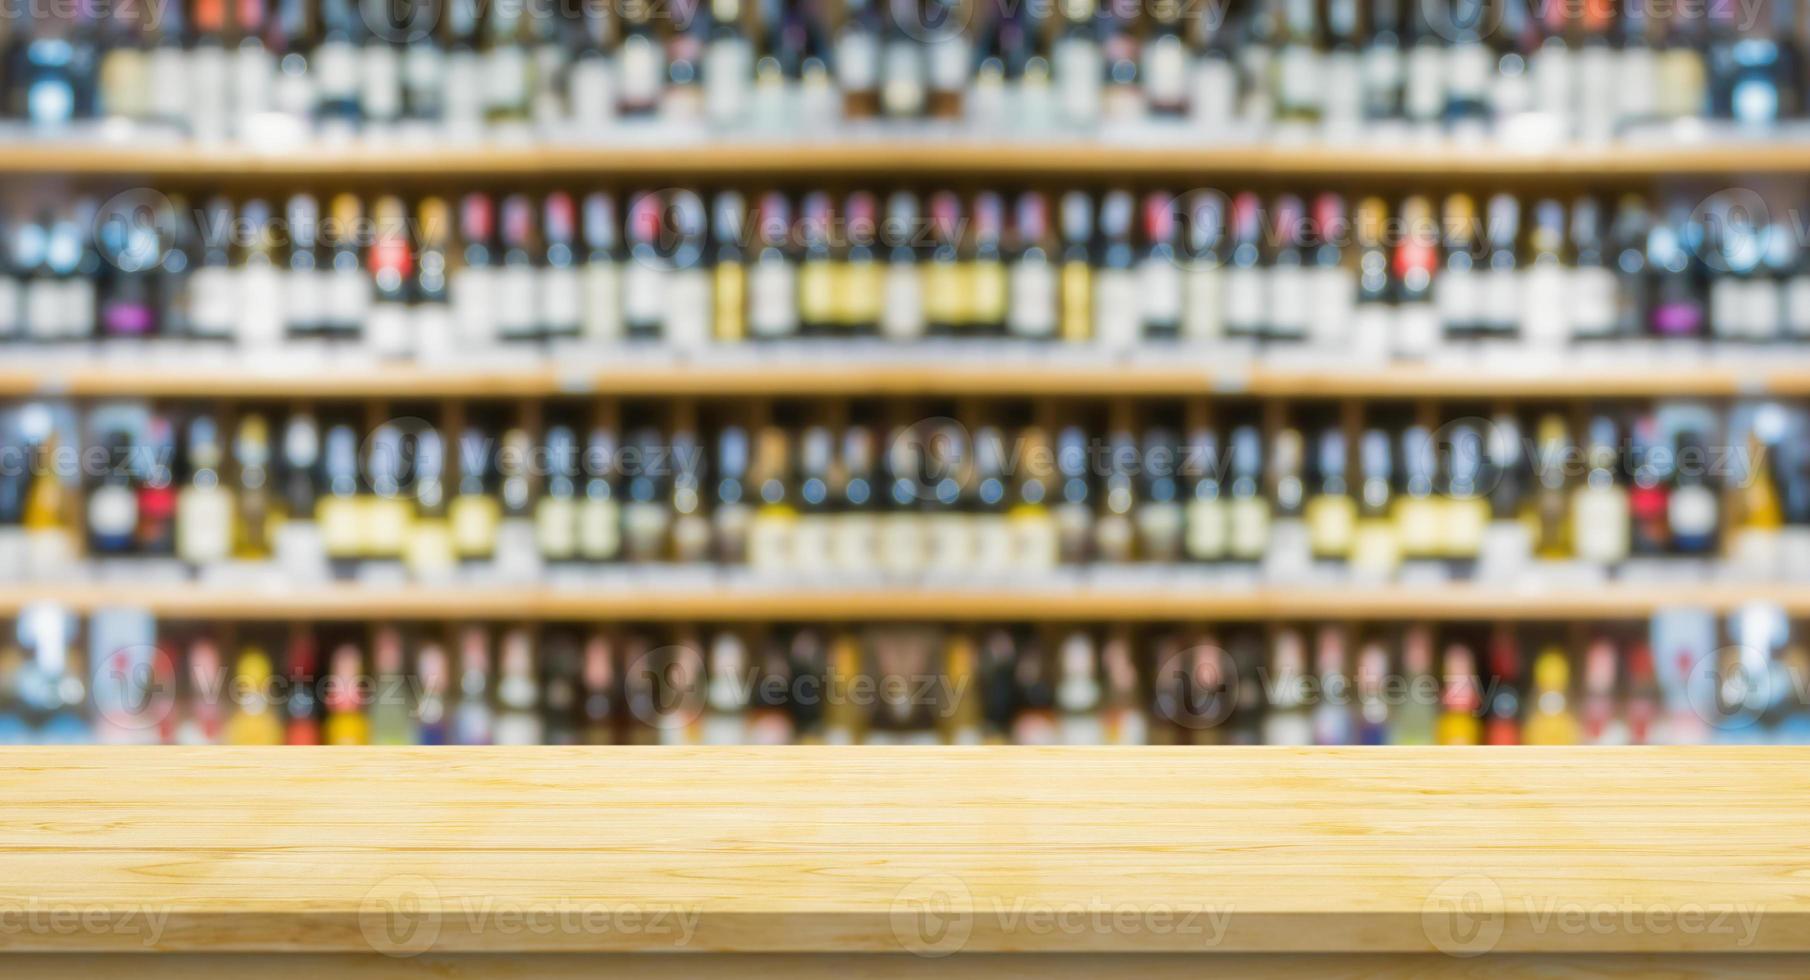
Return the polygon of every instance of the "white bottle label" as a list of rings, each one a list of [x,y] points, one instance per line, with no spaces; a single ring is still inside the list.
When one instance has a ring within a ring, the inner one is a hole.
[[[1316,346],[1323,350],[1340,350],[1349,342],[1356,294],[1356,278],[1353,270],[1338,266],[1315,267],[1311,274],[1312,310],[1310,320],[1310,330]]]
[[[1183,281],[1185,293],[1183,314],[1182,333],[1185,338],[1196,341],[1216,341],[1223,338],[1225,331],[1225,305],[1224,274],[1216,263],[1203,261],[1190,264]]]
[[[882,332],[889,338],[897,340],[910,340],[922,337],[925,332],[925,319],[920,274],[916,265],[908,263],[889,263],[886,270],[884,287],[885,301],[881,319]]]
[[[756,336],[769,338],[794,335],[797,331],[798,321],[796,270],[792,261],[764,259],[754,263],[750,270],[748,323],[750,332]]]
[[[611,342],[619,341],[623,335],[623,302],[620,266],[613,262],[590,262],[585,265],[582,272],[583,288],[583,334],[586,339]]]
[[[522,339],[532,335],[536,326],[534,322],[538,281],[534,267],[524,264],[502,266],[496,271],[495,292],[496,333],[502,339]]]
[[[552,333],[563,337],[578,334],[583,314],[582,286],[579,272],[576,268],[548,266],[540,270],[540,297],[541,323]]]
[[[498,337],[495,309],[495,270],[489,266],[467,267],[458,269],[450,281],[449,294],[454,316],[455,331],[461,348],[466,352],[481,351],[493,345]]]
[[[1195,499],[1188,502],[1185,541],[1186,553],[1191,559],[1206,561],[1221,559],[1226,553],[1229,541],[1227,522],[1227,508],[1224,502],[1218,499]]]
[[[1578,557],[1586,561],[1613,565],[1627,557],[1630,547],[1629,503],[1625,493],[1614,487],[1586,487],[1576,492],[1572,514],[1572,537]]]
[[[1356,53],[1335,51],[1325,55],[1323,126],[1329,133],[1342,137],[1348,137],[1356,133],[1361,123],[1363,111],[1363,88],[1362,65],[1360,58]]]
[[[177,519],[177,551],[180,558],[192,564],[210,564],[225,560],[230,555],[232,501],[229,493],[218,485],[209,487],[188,486],[179,493]]]
[[[282,305],[286,328],[316,330],[322,323],[324,314],[323,285],[321,274],[313,268],[291,269],[283,276]]]
[[[588,560],[607,560],[615,558],[620,550],[621,542],[619,505],[612,499],[586,498],[579,506],[577,517],[577,536],[580,553]]]
[[[657,103],[666,75],[662,52],[654,42],[644,38],[631,37],[624,40],[617,49],[618,87],[623,104],[633,106],[645,106]]]
[[[1054,74],[1060,93],[1059,97],[1064,119],[1071,125],[1086,126],[1095,123],[1100,115],[1101,91],[1104,72],[1101,52],[1098,45],[1088,40],[1062,38],[1057,41],[1053,52]]]
[[[138,510],[136,497],[130,488],[112,484],[104,484],[93,491],[88,500],[88,523],[90,531],[98,535],[117,538],[130,535],[137,525]]]
[[[230,71],[225,49],[210,45],[201,45],[190,50],[188,57],[190,77],[188,116],[193,135],[200,140],[220,140],[226,138]]]
[[[518,44],[503,44],[492,47],[485,58],[485,82],[486,104],[493,109],[510,110],[526,106],[528,67],[526,49]]]
[[[1709,292],[1709,313],[1712,330],[1716,338],[1724,340],[1739,339],[1745,332],[1745,292],[1741,281],[1729,275],[1719,275],[1712,280]]]
[[[1575,335],[1582,337],[1604,337],[1615,330],[1618,301],[1615,275],[1603,266],[1573,268],[1570,272],[1570,295],[1568,301]]]
[[[1395,313],[1395,352],[1400,356],[1412,358],[1425,357],[1435,352],[1439,345],[1441,337],[1439,313],[1433,303],[1404,303],[1397,307]]]
[[[1319,110],[1324,98],[1321,58],[1317,50],[1302,44],[1290,44],[1282,49],[1279,66],[1281,106],[1286,110],[1293,109]]]
[[[272,108],[274,96],[275,64],[270,52],[259,43],[238,48],[233,57],[233,82],[232,91],[235,117],[240,135],[244,134],[247,124]]]
[[[409,308],[401,303],[375,303],[370,309],[366,321],[365,341],[371,351],[380,357],[393,359],[407,357],[413,354],[415,346],[411,331],[413,323]]]
[[[1160,106],[1180,106],[1186,103],[1188,93],[1189,69],[1186,47],[1178,37],[1170,36],[1156,39],[1144,44],[1141,73],[1149,103]]]
[[[1482,302],[1476,274],[1469,268],[1446,268],[1435,278],[1434,296],[1442,327],[1449,332],[1454,328],[1467,329],[1476,326],[1482,318],[1481,308]]]
[[[233,321],[240,307],[236,293],[238,281],[229,268],[221,266],[203,266],[194,273],[190,285],[191,306],[190,321],[192,329],[196,334],[211,338],[230,337],[234,326]]]
[[[92,336],[97,316],[97,302],[95,281],[87,276],[78,276],[66,281],[63,286],[63,293],[60,304],[62,310],[63,336],[69,339],[82,339]]]
[[[1267,501],[1257,497],[1242,497],[1233,499],[1228,505],[1229,551],[1232,558],[1250,560],[1262,557],[1269,541],[1269,525],[1270,513]]]
[[[617,97],[614,87],[613,66],[607,59],[600,57],[585,57],[574,63],[568,73],[568,89],[567,100],[574,125],[580,131],[594,130],[607,124],[615,116]]]
[[[386,43],[377,42],[366,45],[362,50],[361,69],[360,106],[369,121],[392,121],[400,116],[402,107],[401,86],[401,67],[396,49]]]
[[[1060,541],[1056,522],[1047,511],[1035,509],[1028,512],[1013,514],[1009,519],[1013,543],[1012,567],[1018,571],[1028,573],[1043,572],[1054,568],[1060,559]]]
[[[1702,484],[1690,484],[1675,488],[1669,499],[1668,516],[1670,525],[1675,534],[1704,535],[1714,532],[1718,517],[1718,506],[1715,494]]]
[[[791,570],[791,545],[796,519],[791,513],[770,512],[763,508],[750,520],[748,546],[748,563],[751,568],[762,574],[779,574]]]
[[[707,49],[704,70],[705,101],[707,117],[719,125],[741,122],[748,106],[747,92],[751,88],[753,71],[751,49],[745,40],[739,38],[713,42]]]
[[[1745,293],[1745,312],[1743,318],[1747,339],[1764,342],[1777,339],[1781,331],[1781,319],[1784,301],[1781,289],[1776,281],[1769,277],[1760,277],[1748,281]]]
[[[877,40],[874,35],[866,31],[850,30],[839,36],[835,49],[835,66],[838,85],[846,92],[867,92],[876,89],[878,85],[877,71],[879,54]]]
[[[243,266],[238,272],[240,312],[236,318],[237,336],[241,344],[254,347],[271,347],[283,342],[286,308],[285,303],[275,298],[285,296],[286,277],[281,270],[266,261]]]
[[[1270,321],[1268,326],[1270,335],[1280,339],[1305,339],[1311,326],[1312,296],[1306,271],[1298,266],[1280,265],[1271,268],[1268,276]]]
[[[550,560],[565,560],[574,556],[576,545],[576,517],[574,501],[568,497],[543,496],[538,502],[535,511],[535,539],[541,555]]]
[[[1183,305],[1181,270],[1172,258],[1152,257],[1144,260],[1139,267],[1139,283],[1137,288],[1141,292],[1143,320],[1147,326],[1165,325],[1173,329],[1179,327]]]
[[[9,276],[0,276],[0,338],[8,338],[15,337],[20,333],[23,301],[19,281]]]
[[[622,282],[622,296],[625,326],[644,330],[663,328],[667,309],[667,270],[651,261],[631,259],[623,265]]]
[[[1139,318],[1140,303],[1138,278],[1129,270],[1098,269],[1095,276],[1095,297],[1094,318],[1097,340],[1108,349],[1128,349],[1137,343],[1141,334]]]
[[[1231,63],[1225,59],[1202,57],[1195,60],[1192,76],[1191,118],[1199,126],[1208,127],[1229,124],[1236,115],[1239,83],[1236,72]]]
[[[1794,338],[1810,337],[1810,275],[1799,275],[1791,279],[1787,287],[1786,303],[1787,315],[1787,325]]]
[[[1444,113],[1446,94],[1444,89],[1446,65],[1442,47],[1428,43],[1417,43],[1407,53],[1404,105],[1406,115],[1412,120],[1424,122],[1438,119]]]
[[[1451,45],[1447,50],[1447,81],[1450,99],[1480,103],[1484,101],[1491,77],[1495,74],[1496,60],[1490,49],[1484,45],[1473,41]]]
[[[1567,269],[1557,264],[1536,264],[1524,270],[1521,315],[1521,335],[1524,340],[1537,346],[1561,346],[1568,343],[1572,336]]]
[[[831,564],[839,570],[849,572],[864,572],[870,570],[876,562],[879,545],[879,522],[873,515],[859,513],[838,515],[834,520],[831,535]]]
[[[946,92],[962,92],[967,85],[971,68],[971,50],[965,35],[953,34],[928,43],[928,78],[932,90]]]
[[[186,51],[178,45],[158,45],[149,55],[148,84],[149,111],[155,118],[168,122],[182,119],[186,115],[189,102]]]
[[[1009,276],[1010,301],[1007,307],[1007,327],[1014,336],[1045,338],[1055,335],[1058,323],[1056,274],[1052,265],[1044,260],[1024,260],[1013,263]]]
[[[667,278],[667,319],[664,339],[675,349],[689,351],[701,350],[709,345],[713,310],[713,291],[709,272],[700,266],[672,272]]]
[[[1234,266],[1226,269],[1224,274],[1225,298],[1225,326],[1228,332],[1248,336],[1259,333],[1263,325],[1266,301],[1266,277],[1260,268]]]
[[[925,544],[921,517],[911,514],[893,514],[882,517],[879,554],[881,567],[890,574],[902,576],[915,574],[923,569],[925,562]]]
[[[343,328],[361,329],[370,306],[372,287],[370,280],[361,268],[336,268],[330,273],[327,294],[327,308],[329,321]]]
[[[1487,325],[1498,330],[1516,330],[1520,327],[1522,306],[1522,283],[1520,274],[1516,269],[1505,267],[1492,267],[1484,274],[1483,309]]]

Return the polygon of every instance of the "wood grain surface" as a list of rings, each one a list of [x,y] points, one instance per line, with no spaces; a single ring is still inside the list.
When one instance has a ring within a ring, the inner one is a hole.
[[[0,750],[0,951],[299,951],[379,954],[668,951],[959,954],[1006,952],[1385,953],[1810,953],[1810,770],[1800,749],[910,749],[906,748],[520,749],[137,749],[98,747]]]

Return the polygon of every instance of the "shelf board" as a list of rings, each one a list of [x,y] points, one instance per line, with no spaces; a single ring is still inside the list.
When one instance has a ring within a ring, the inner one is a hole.
[[[54,602],[83,613],[110,607],[142,608],[166,619],[269,621],[308,620],[438,620],[696,622],[828,622],[859,621],[1036,622],[1280,620],[1545,621],[1643,619],[1665,608],[1690,607],[1728,613],[1750,602],[1776,603],[1794,617],[1810,616],[1810,585],[1609,585],[1573,588],[1519,589],[1472,585],[1292,588],[1288,587],[938,588],[748,587],[590,588],[326,585],[257,588],[201,585],[132,586],[126,585],[0,586],[0,616],[10,616],[32,602]]]
[[[341,952],[400,956],[494,952],[958,953],[1195,953],[1197,976],[1222,954],[1810,953],[1810,901],[1801,885],[1809,790],[1802,751],[1778,748],[1270,748],[141,748],[113,747],[0,749],[0,792],[9,814],[0,842],[0,909],[79,909],[108,928],[0,929],[0,952]],[[1363,962],[1343,960],[1292,974],[1359,973]],[[1414,973],[1443,976],[1453,964],[1440,958]],[[1490,960],[1461,969],[1491,974]]]
[[[476,143],[456,145],[308,146],[286,151],[257,151],[235,146],[199,147],[112,142],[15,141],[0,149],[0,176],[134,176],[182,183],[377,178],[415,182],[585,177],[750,179],[788,181],[806,177],[1036,177],[1040,176],[1208,179],[1214,177],[1353,179],[1425,178],[1438,179],[1568,180],[1810,171],[1810,140],[1719,141],[1684,145],[1608,145],[1530,152],[1494,145],[1367,146],[1293,145],[1175,145],[1168,142],[992,141],[965,138],[849,139],[728,142],[706,140],[678,145],[630,142],[529,146]]]
[[[575,364],[484,367],[337,365],[314,368],[244,366],[154,367],[126,364],[0,366],[0,397],[163,398],[510,398],[570,395],[731,397],[996,396],[1016,397],[1109,396],[1182,397],[1207,394],[1302,398],[1518,398],[1810,396],[1810,367],[1767,367],[1761,364],[1504,370],[1462,365],[1388,365],[1371,368],[1297,367],[1214,363],[1209,356],[1181,353],[1168,363],[1103,363],[1087,367],[1065,357],[1056,363],[1006,355],[990,363],[977,358],[838,362],[816,355],[798,362],[706,358],[695,361],[622,361],[593,368]]]

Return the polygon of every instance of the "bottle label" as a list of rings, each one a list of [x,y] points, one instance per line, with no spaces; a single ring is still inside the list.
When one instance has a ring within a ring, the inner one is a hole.
[[[1268,545],[1269,537],[1270,509],[1267,501],[1257,497],[1233,498],[1228,506],[1229,550],[1234,559],[1253,560],[1262,557]]]
[[[1187,508],[1185,547],[1189,558],[1201,561],[1217,560],[1225,556],[1228,546],[1227,509],[1223,501],[1216,499],[1197,499],[1189,502]]]
[[[1171,259],[1164,257],[1149,257],[1141,263],[1139,271],[1143,321],[1146,327],[1159,327],[1173,331],[1180,326],[1183,300],[1180,267]]]
[[[1728,274],[1713,278],[1709,292],[1709,315],[1713,333],[1719,339],[1725,340],[1736,339],[1745,333],[1745,292],[1741,281]]]
[[[965,35],[953,34],[928,44],[928,74],[931,90],[943,92],[961,92],[968,85],[972,64],[971,50]]]
[[[177,512],[177,554],[188,563],[202,565],[223,561],[230,555],[232,535],[231,531],[232,501],[230,493],[221,487],[188,486],[179,493]]]
[[[1013,539],[1011,565],[1016,571],[1030,573],[1048,571],[1057,565],[1060,555],[1059,535],[1054,519],[1046,509],[1039,507],[1020,507],[1013,510],[1008,521]]]
[[[1571,269],[1569,306],[1576,336],[1585,337],[1602,337],[1612,334],[1616,324],[1618,305],[1617,281],[1614,274],[1604,267],[1594,266]]]
[[[627,556],[632,560],[659,560],[665,558],[667,535],[671,514],[670,508],[664,502],[629,502],[624,509],[624,536]]]
[[[1185,289],[1182,332],[1187,339],[1198,341],[1216,341],[1223,338],[1225,330],[1224,313],[1225,307],[1224,280],[1222,271],[1217,264],[1203,262],[1190,265],[1183,281]]]
[[[1572,538],[1578,557],[1586,561],[1607,564],[1620,562],[1627,557],[1630,549],[1630,523],[1629,502],[1625,492],[1615,487],[1595,487],[1586,486],[1576,492],[1572,515]]]
[[[674,271],[668,275],[666,286],[667,304],[665,339],[674,349],[689,351],[701,350],[709,343],[713,300],[709,273],[704,269],[695,267]]]
[[[965,324],[967,298],[962,267],[953,261],[931,261],[922,267],[923,303],[926,318],[930,323],[945,326]]]
[[[1117,513],[1105,513],[1097,519],[1093,527],[1097,559],[1104,562],[1119,563],[1130,561],[1134,537],[1132,523],[1128,515]]]
[[[817,577],[825,575],[831,569],[833,541],[832,521],[824,515],[804,515],[796,518],[793,522],[790,539],[789,571],[803,575]]]
[[[1568,304],[1569,294],[1566,268],[1556,264],[1537,264],[1526,269],[1523,274],[1521,333],[1523,339],[1536,345],[1561,346],[1569,342],[1572,337],[1571,310]]]
[[[1350,562],[1352,573],[1366,577],[1385,577],[1393,573],[1400,563],[1402,547],[1394,523],[1386,520],[1360,520],[1354,528]]]
[[[302,333],[314,331],[320,327],[324,316],[323,287],[321,274],[313,268],[290,269],[284,276],[281,305],[283,309],[286,328],[293,333]]]
[[[1447,267],[1436,277],[1434,288],[1434,296],[1442,326],[1448,333],[1470,329],[1482,320],[1482,300],[1476,275],[1471,269]]]
[[[1136,521],[1144,559],[1155,561],[1174,561],[1179,554],[1185,523],[1183,509],[1176,503],[1152,503],[1143,504],[1137,511]]]
[[[1395,507],[1395,516],[1402,555],[1413,557],[1426,557],[1442,554],[1443,514],[1439,499],[1430,497],[1410,497],[1398,498]]]
[[[396,49],[387,44],[375,43],[362,48],[360,101],[362,110],[369,121],[393,121],[401,115],[401,68]]]
[[[458,337],[461,344],[468,351],[481,351],[493,345],[497,337],[497,328],[495,306],[495,269],[482,266],[469,266],[461,269],[451,279],[449,292]]]
[[[1280,103],[1284,113],[1317,115],[1324,97],[1321,58],[1318,52],[1304,44],[1289,44],[1282,49],[1279,61]]]
[[[1237,74],[1229,61],[1211,56],[1196,59],[1192,77],[1192,94],[1190,115],[1197,124],[1205,126],[1229,124],[1236,116],[1238,84]]]
[[[567,267],[546,267],[540,270],[540,307],[542,324],[551,335],[568,337],[578,335],[583,314],[583,287],[578,269]]]
[[[1297,266],[1275,266],[1269,270],[1268,283],[1269,333],[1276,338],[1290,340],[1305,339],[1311,326],[1312,306],[1312,294],[1306,271]]]
[[[538,280],[533,267],[523,264],[503,266],[496,271],[495,292],[496,333],[502,340],[530,338],[535,332],[536,295]]]
[[[1127,349],[1136,345],[1141,335],[1139,316],[1141,307],[1137,277],[1129,270],[1099,269],[1095,277],[1095,298],[1094,321],[1096,336],[1100,343],[1111,349]]]
[[[968,272],[969,302],[966,321],[977,324],[1002,324],[1005,319],[1008,302],[1008,287],[1006,270],[1003,264],[997,261],[977,261],[970,264]]]
[[[1049,262],[1041,260],[1021,260],[1012,265],[1010,279],[1010,301],[1007,308],[1009,332],[1018,336],[1041,338],[1053,337],[1057,328],[1056,275]]]
[[[204,266],[195,272],[190,283],[191,291],[190,324],[194,333],[212,338],[223,338],[231,335],[240,304],[236,295],[237,279],[227,267]],[[34,327],[37,321],[31,318],[30,322]]]
[[[449,515],[455,551],[462,559],[489,558],[495,549],[500,518],[500,503],[496,498],[486,495],[464,494],[454,498],[449,507]]]
[[[921,337],[925,331],[925,314],[922,285],[917,265],[908,263],[889,263],[885,273],[885,304],[881,321],[883,331],[890,339],[909,340]]]
[[[796,334],[798,326],[798,300],[796,270],[791,261],[770,259],[756,262],[752,268],[749,284],[749,330],[756,337],[771,338]]]
[[[234,54],[232,91],[235,115],[238,120],[242,136],[245,124],[271,109],[275,76],[274,59],[261,44],[241,45]]]
[[[1512,335],[1518,328],[1521,320],[1522,299],[1520,274],[1513,267],[1493,267],[1484,275],[1483,290],[1483,309],[1487,323],[1493,332]]]
[[[620,508],[614,500],[588,498],[579,505],[576,521],[579,552],[588,560],[612,560],[617,557],[621,547],[620,522]]]
[[[10,276],[0,275],[0,338],[10,338],[19,335],[23,299],[18,280]]]
[[[112,484],[105,484],[95,489],[88,499],[88,528],[95,537],[122,542],[126,541],[136,528],[138,519],[138,505],[136,496],[129,487]]]
[[[239,272],[239,295],[242,308],[235,319],[239,343],[253,347],[270,347],[281,343],[284,337],[288,277],[275,266],[262,262],[243,266]]]
[[[1314,340],[1323,349],[1334,350],[1343,348],[1348,341],[1351,329],[1356,292],[1356,280],[1352,270],[1337,266],[1323,266],[1315,269],[1312,275],[1312,308],[1310,327]]]
[[[1053,53],[1053,72],[1059,91],[1060,103],[1065,120],[1072,125],[1092,125],[1100,116],[1101,91],[1104,72],[1102,56],[1098,45],[1091,40],[1076,38],[1061,38],[1056,41]]]
[[[620,95],[623,105],[633,107],[650,107],[657,103],[666,74],[662,53],[657,44],[648,39],[636,44],[631,37],[616,48]]]
[[[1745,311],[1743,317],[1747,339],[1764,342],[1777,339],[1781,331],[1781,322],[1785,299],[1779,283],[1769,277],[1760,277],[1748,281],[1745,293]]]
[[[1142,76],[1148,102],[1156,108],[1178,108],[1186,104],[1189,77],[1187,52],[1184,44],[1174,37],[1159,37],[1146,43],[1143,50]]]
[[[1417,43],[1407,52],[1404,109],[1410,119],[1423,122],[1439,119],[1445,108],[1446,94],[1444,90],[1446,65],[1442,47],[1429,43]]]
[[[1310,546],[1314,555],[1321,557],[1344,557],[1350,552],[1356,521],[1356,502],[1347,495],[1319,494],[1310,499],[1305,507],[1304,515],[1308,530]]]
[[[835,304],[836,292],[837,264],[827,260],[808,260],[800,264],[798,275],[799,290],[798,297],[800,318],[804,322],[814,324],[829,324],[837,321]]]
[[[1088,263],[1081,261],[1065,261],[1061,270],[1062,319],[1061,328],[1061,339],[1068,342],[1085,342],[1093,339],[1092,300],[1092,270]]]
[[[1491,50],[1481,43],[1467,42],[1455,44],[1447,48],[1447,81],[1449,97],[1452,101],[1470,103],[1480,107],[1484,101],[1490,80],[1495,74],[1496,60]]]
[[[924,534],[921,518],[911,514],[891,514],[881,519],[879,556],[881,566],[887,573],[899,576],[915,574],[923,569],[926,560]]]
[[[1675,488],[1670,496],[1668,515],[1673,534],[1697,537],[1711,535],[1716,528],[1719,509],[1715,494],[1702,484],[1691,484]]]
[[[1395,313],[1395,350],[1398,355],[1411,358],[1425,357],[1436,351],[1440,341],[1440,317],[1433,303],[1404,303],[1397,307]]]
[[[500,44],[492,47],[485,58],[485,80],[486,104],[491,110],[506,113],[518,112],[525,109],[527,100],[528,66],[525,47],[515,44]]]
[[[373,305],[366,320],[366,343],[373,353],[384,358],[403,358],[413,355],[415,348],[412,332],[414,321],[408,306],[397,303],[378,303]]]
[[[1790,280],[1786,294],[1787,324],[1793,337],[1810,337],[1810,275],[1798,275]]]
[[[545,496],[538,501],[535,512],[535,539],[542,557],[551,560],[564,560],[574,557],[576,546],[576,515],[574,501],[569,498]]]
[[[1265,275],[1261,269],[1249,267],[1230,267],[1225,272],[1225,325],[1228,332],[1235,335],[1248,337],[1261,334],[1267,297]]]
[[[607,124],[616,115],[616,97],[610,63],[602,57],[586,57],[578,60],[571,68],[568,75],[568,104],[575,127],[582,131],[588,131]]]
[[[379,558],[400,558],[407,545],[413,514],[409,500],[398,496],[374,496],[361,497],[360,517],[363,530],[363,550],[366,555]]]
[[[837,281],[836,319],[844,326],[871,326],[880,322],[884,301],[884,271],[881,265],[872,261],[857,261],[840,265],[841,273]]]
[[[875,518],[866,514],[852,513],[836,516],[832,526],[830,548],[832,565],[839,570],[850,572],[866,572],[875,562],[879,546],[879,526]]]
[[[327,295],[328,320],[343,332],[355,334],[362,328],[371,302],[372,285],[370,280],[360,268],[341,268],[330,272]]]
[[[714,284],[713,298],[714,322],[713,335],[718,342],[736,342],[745,339],[746,271],[740,262],[719,262],[714,269]]]
[[[752,84],[753,69],[751,51],[745,39],[737,38],[712,42],[708,48],[704,67],[705,101],[708,117],[720,123],[739,123],[747,103],[746,94]]]
[[[1487,499],[1480,497],[1444,498],[1443,503],[1443,516],[1444,528],[1441,536],[1444,544],[1444,552],[1447,557],[1463,559],[1474,558],[1480,553],[1490,520],[1490,512]]]
[[[841,35],[836,45],[835,69],[839,86],[846,92],[856,93],[873,91],[878,85],[877,69],[878,55],[877,39],[871,32],[850,29]]]
[[[972,567],[975,544],[970,524],[965,516],[954,514],[933,514],[923,520],[926,569],[936,572],[958,572]]]
[[[335,496],[321,499],[317,505],[316,521],[319,525],[325,551],[329,557],[342,559],[356,557],[364,552],[366,527],[359,502],[354,498]]]
[[[404,557],[405,564],[412,576],[420,581],[436,581],[444,579],[452,573],[457,561],[448,522],[441,520],[421,520],[413,524]]]
[[[791,545],[796,522],[795,515],[787,509],[761,508],[750,521],[748,541],[748,564],[754,571],[764,574],[779,574],[791,570]]]
[[[308,73],[316,78],[321,99],[327,102],[352,101],[356,100],[359,77],[356,49],[348,42],[337,40],[324,42],[315,48]]]
[[[582,271],[583,293],[583,333],[586,339],[613,342],[621,339],[623,332],[623,303],[620,270],[616,263],[604,261],[586,263]]]
[[[97,317],[96,289],[94,280],[84,275],[67,280],[64,284],[60,303],[63,329],[62,336],[69,339],[80,339],[92,336]]]
[[[919,46],[914,42],[892,42],[884,48],[883,83],[881,94],[883,110],[889,115],[912,116],[921,113],[924,101],[923,69],[921,64]]]

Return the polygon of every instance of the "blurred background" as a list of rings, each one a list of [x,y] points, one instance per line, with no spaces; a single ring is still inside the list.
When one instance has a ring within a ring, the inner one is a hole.
[[[1810,727],[1810,175],[1803,2],[1653,0],[760,0],[15,0],[0,11],[0,673],[0,742],[332,744],[740,743],[1568,744],[1804,741]]]

